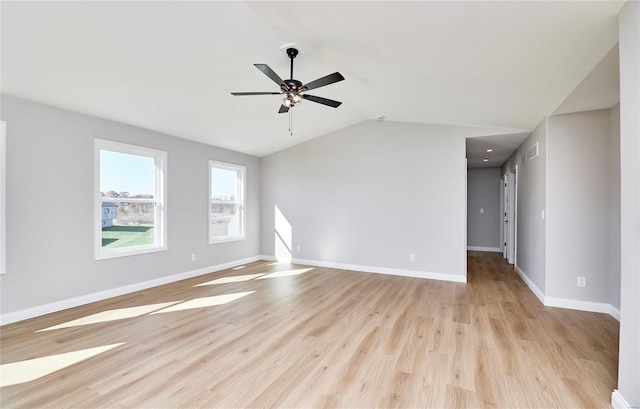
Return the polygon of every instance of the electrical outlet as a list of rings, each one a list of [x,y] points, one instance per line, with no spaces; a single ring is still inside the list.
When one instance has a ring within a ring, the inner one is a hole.
[[[577,286],[580,287],[585,287],[587,286],[586,281],[586,277],[577,277]]]
[[[484,209],[482,207],[480,210],[481,215],[482,214],[484,213]]]
[[[415,261],[415,254],[410,254],[409,256],[409,260],[412,262]]]
[[[196,254],[191,254],[191,261],[196,261]]]
[[[300,252],[301,248],[301,246],[299,245],[296,246],[296,251],[299,252]]]

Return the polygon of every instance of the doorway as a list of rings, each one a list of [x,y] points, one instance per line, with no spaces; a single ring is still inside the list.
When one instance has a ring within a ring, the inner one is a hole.
[[[503,244],[503,256],[509,264],[515,264],[517,252],[517,165],[503,175],[503,207],[504,211],[503,216],[503,235],[504,239]]]

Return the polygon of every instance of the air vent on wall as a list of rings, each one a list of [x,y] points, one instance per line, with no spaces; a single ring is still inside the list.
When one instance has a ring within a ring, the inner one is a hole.
[[[538,156],[538,144],[537,142],[527,150],[522,156],[522,164],[525,164],[533,159]]]

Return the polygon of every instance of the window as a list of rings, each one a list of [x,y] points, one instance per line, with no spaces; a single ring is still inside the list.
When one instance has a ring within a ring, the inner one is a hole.
[[[246,168],[242,166],[218,162],[209,161],[210,179],[209,214],[209,243],[212,244],[221,242],[245,239],[245,178]]]
[[[167,152],[120,143],[96,139],[95,148],[96,161],[95,243],[95,259],[103,259],[166,250],[166,174]]]
[[[0,120],[0,274],[6,274],[6,203],[6,122]]]

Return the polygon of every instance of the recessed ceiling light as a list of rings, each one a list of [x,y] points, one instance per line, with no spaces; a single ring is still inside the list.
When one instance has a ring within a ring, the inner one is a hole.
[[[484,157],[483,162],[488,162],[489,160],[489,158],[485,158]]]
[[[491,153],[489,152],[493,152],[493,149],[487,149],[486,152]]]
[[[380,115],[376,118],[380,121],[381,121],[385,119],[386,117],[384,115]]]

